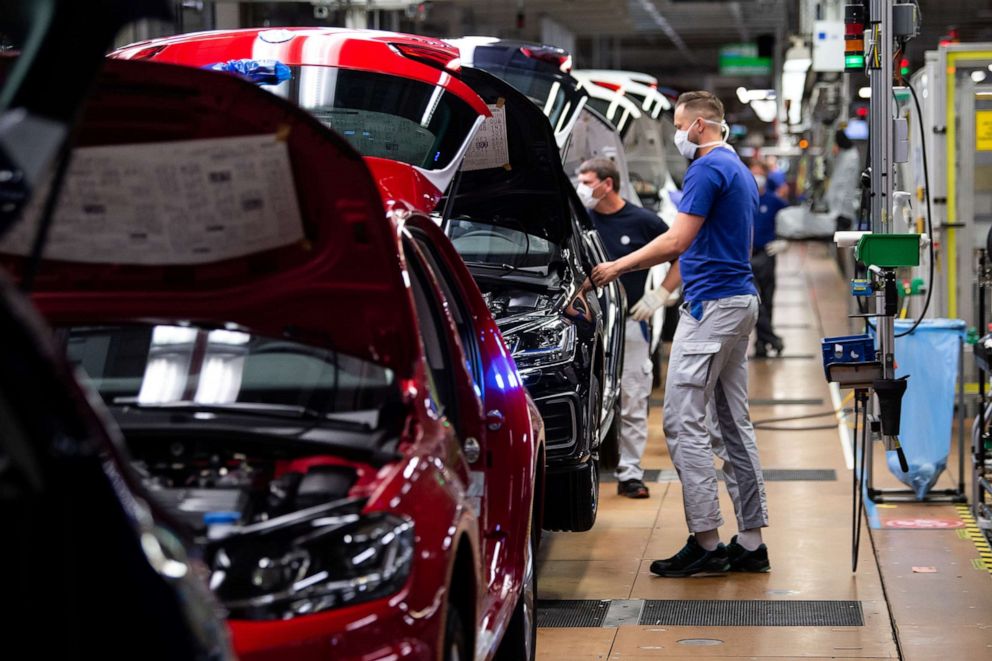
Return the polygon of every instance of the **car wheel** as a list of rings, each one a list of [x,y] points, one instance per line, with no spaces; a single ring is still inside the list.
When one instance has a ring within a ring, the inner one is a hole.
[[[599,476],[597,459],[590,458],[586,463],[567,471],[549,474],[546,478],[544,525],[546,530],[581,532],[591,529],[596,519],[598,508]]]
[[[619,461],[619,454],[620,414],[621,410],[619,397],[614,407],[614,413],[611,424],[604,438],[599,451],[599,465],[601,470],[611,470],[617,468]]]
[[[444,661],[471,661],[472,655],[462,618],[455,603],[449,602],[445,622]]]
[[[525,562],[524,575],[518,600],[509,624],[493,661],[534,661],[536,654],[537,622],[536,613],[537,587],[536,556],[540,532],[532,523],[528,546],[525,551]]]

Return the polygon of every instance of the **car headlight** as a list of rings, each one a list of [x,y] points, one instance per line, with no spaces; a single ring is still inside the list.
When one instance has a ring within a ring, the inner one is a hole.
[[[515,333],[505,338],[519,369],[523,370],[570,362],[574,359],[576,348],[576,329],[573,324],[557,319],[533,328]]]
[[[409,576],[414,550],[414,526],[410,520],[385,513],[375,513],[363,516],[356,514],[312,519],[287,529],[264,535],[226,538],[213,554],[211,587],[234,619],[285,619],[386,596],[401,589]]]

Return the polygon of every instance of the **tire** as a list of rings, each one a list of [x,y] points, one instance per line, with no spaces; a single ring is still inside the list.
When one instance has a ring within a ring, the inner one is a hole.
[[[617,398],[617,402],[614,408],[614,413],[611,424],[600,447],[599,454],[599,465],[601,471],[612,470],[618,466],[619,458],[620,412],[621,411],[619,398]]]
[[[445,621],[445,632],[443,661],[471,661],[472,657],[469,641],[461,616],[457,609],[457,604],[449,601]]]
[[[533,516],[528,546],[526,552],[524,578],[515,608],[509,624],[494,658],[494,661],[535,661],[536,655],[537,625],[536,611],[537,587],[536,557],[540,536],[540,529],[533,525]]]
[[[573,469],[557,473],[549,473],[546,477],[544,525],[545,530],[580,532],[586,531],[592,528],[595,522],[598,510],[599,474],[597,461],[591,457],[586,463]]]

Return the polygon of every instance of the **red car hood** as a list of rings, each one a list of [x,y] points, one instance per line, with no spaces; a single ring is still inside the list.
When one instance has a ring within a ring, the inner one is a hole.
[[[405,78],[440,87],[462,100],[480,116],[478,127],[483,119],[492,115],[480,96],[452,73],[460,69],[460,54],[457,48],[441,40],[393,32],[339,28],[255,28],[251,29],[202,32],[147,41],[127,46],[110,54],[111,58],[145,60],[202,67],[230,60],[276,60],[288,66],[330,66],[374,72]],[[426,212],[431,212],[457,171],[461,160],[459,156],[448,167],[438,170],[426,170],[409,166],[391,169],[369,160],[377,175],[381,169],[394,178],[406,173],[414,177],[412,182],[379,184],[391,191],[390,198],[402,191],[414,196],[404,199],[407,204]],[[421,200],[433,200],[428,206],[421,206]],[[435,192],[420,192],[423,185]],[[462,149],[475,133],[474,128]]]
[[[347,143],[301,109],[230,75],[138,62],[109,61],[93,92],[78,131],[74,162],[67,177],[33,295],[39,307],[56,324],[159,320],[235,325],[271,337],[286,336],[373,360],[408,375],[417,352],[413,316],[394,225],[389,218],[364,161]],[[29,210],[24,220],[0,241],[3,262],[16,274],[22,271],[38,215]]]

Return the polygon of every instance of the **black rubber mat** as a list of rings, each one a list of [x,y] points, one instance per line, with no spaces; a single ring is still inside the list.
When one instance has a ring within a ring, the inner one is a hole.
[[[815,398],[807,398],[809,399],[798,398],[763,399],[755,398],[750,400],[750,406],[821,406],[825,403],[823,399]]]
[[[765,481],[837,481],[836,471],[833,469],[764,469],[763,473]]]
[[[537,605],[537,627],[562,628],[601,627],[606,616],[611,600],[538,600]]]
[[[824,400],[817,398],[795,398],[765,399],[757,398],[749,400],[749,404],[753,406],[820,406],[824,405]],[[649,405],[655,407],[659,407],[663,406],[664,402],[662,398],[650,398]],[[808,358],[812,356],[798,355],[796,356],[783,356],[778,359],[795,358]]]
[[[794,481],[837,481],[837,475],[835,469],[762,469],[765,481],[773,482]],[[647,483],[677,481],[678,477],[676,471],[669,469],[660,470],[656,469],[645,469],[643,481]],[[611,472],[600,473],[600,481],[604,483],[613,483],[617,482],[615,475]],[[722,473],[718,471],[718,478],[722,479]]]
[[[639,625],[702,626],[864,626],[863,610],[859,601],[744,600],[661,600],[663,601],[646,601]]]
[[[644,474],[643,481],[648,482],[671,481],[670,479],[662,479],[662,473],[671,473],[674,475],[675,472],[666,470],[664,471],[656,469],[645,469]],[[611,472],[612,473],[600,473],[600,482],[613,483],[617,482],[615,474]],[[673,479],[677,479],[676,475]]]

